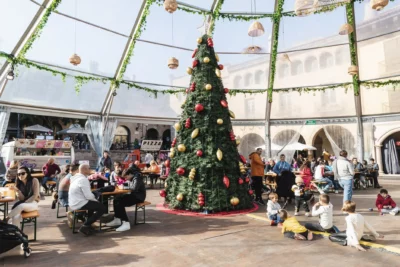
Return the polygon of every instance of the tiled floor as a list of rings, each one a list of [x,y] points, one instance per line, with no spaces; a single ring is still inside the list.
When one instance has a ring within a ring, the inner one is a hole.
[[[400,256],[375,249],[371,249],[363,253],[348,247],[343,247],[330,243],[327,239],[319,238],[313,241],[296,241],[285,239],[276,227],[267,226],[265,222],[244,215],[220,218],[198,218],[165,214],[156,210],[154,205],[163,201],[158,195],[158,189],[148,190],[148,200],[154,203],[146,209],[147,221],[145,225],[132,226],[130,231],[121,233],[111,232],[85,237],[81,234],[72,234],[64,219],[56,219],[54,210],[50,209],[50,196],[40,203],[40,213],[38,233],[38,241],[30,243],[33,253],[29,259],[24,259],[18,247],[0,256],[0,265],[5,266],[20,266],[24,265],[43,266],[130,266],[134,265],[149,266],[264,266],[268,265],[285,266],[347,266],[400,266]],[[376,189],[355,192],[354,200],[358,202],[358,207],[377,231],[385,235],[385,239],[378,243],[400,248],[400,216],[378,216],[376,212],[369,212],[368,208],[373,207],[377,191]],[[332,202],[335,207],[334,222],[340,229],[344,229],[344,218],[339,210],[342,200],[342,195],[332,195]],[[400,189],[398,181],[382,180],[383,184],[400,205]],[[262,207],[254,214],[264,216],[266,207]],[[299,221],[317,220],[299,216]],[[293,205],[287,208],[293,213]],[[133,211],[129,213],[133,222]]]

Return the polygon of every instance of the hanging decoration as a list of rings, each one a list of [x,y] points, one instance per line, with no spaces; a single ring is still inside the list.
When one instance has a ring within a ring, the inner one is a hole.
[[[74,54],[69,58],[69,62],[73,65],[76,66],[80,64],[81,62],[81,58],[76,54],[77,40],[77,20],[74,20]],[[75,17],[77,17],[77,0],[75,0]]]
[[[385,6],[387,6],[389,1],[387,0],[370,0],[370,4],[371,8],[378,11],[382,10]]]
[[[178,5],[176,0],[164,0],[164,7],[167,12],[171,13],[171,14],[177,10],[178,6]]]
[[[168,67],[171,69],[177,69],[179,65],[179,60],[174,57],[171,57],[168,61]],[[189,74],[191,74],[190,72]]]
[[[172,13],[176,10],[177,6],[177,5],[176,1],[170,1],[166,0],[164,3],[164,6],[166,10],[170,13],[171,13],[171,35],[172,45],[174,45],[174,26],[173,15]],[[179,65],[179,60],[174,57],[171,57],[168,61],[168,67],[171,69],[177,69]],[[167,5],[170,7],[173,6],[171,7],[175,6],[175,10],[174,10],[171,12],[172,9],[167,10],[166,3],[169,2]],[[190,71],[187,72],[190,74],[192,74],[188,72]]]
[[[347,23],[343,24],[340,28],[339,33],[341,35],[348,35],[352,33],[354,31],[353,26]]]
[[[257,37],[262,36],[265,32],[263,25],[258,21],[254,21],[250,26],[248,30],[248,35],[252,37]]]
[[[348,74],[351,75],[357,75],[359,70],[357,66],[353,65],[349,67],[348,70]]]

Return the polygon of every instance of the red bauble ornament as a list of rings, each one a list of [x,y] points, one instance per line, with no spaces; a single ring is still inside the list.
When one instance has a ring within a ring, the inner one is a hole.
[[[226,95],[229,91],[229,89],[228,88],[224,88],[224,92]]]
[[[223,182],[227,189],[228,187],[229,189],[230,182],[229,178],[225,175],[223,178]]]
[[[209,47],[213,47],[214,43],[213,45],[213,41],[212,38],[208,38],[207,41],[207,43]]]
[[[229,133],[230,139],[231,141],[235,141],[236,139],[235,135],[234,135],[233,131],[230,131]]]
[[[201,150],[197,150],[196,154],[198,157],[202,157],[203,153],[203,151]]]
[[[205,202],[204,195],[200,192],[198,195],[198,203],[200,206],[204,206]]]
[[[159,191],[159,195],[164,198],[167,196],[165,195],[167,195],[165,190],[164,189]]]
[[[190,91],[194,92],[196,88],[196,84],[194,81],[190,86]]]
[[[175,147],[176,143],[176,137],[175,137],[172,142],[171,145],[171,147]]]
[[[249,183],[250,182],[250,178],[248,177],[246,177],[245,180],[246,183]]]
[[[242,185],[244,182],[242,178],[239,178],[238,181],[239,185]]]
[[[204,206],[205,204],[205,202],[204,201],[200,201],[197,203],[201,206]]]
[[[224,66],[221,64],[219,64],[218,67],[221,71],[222,70],[224,69]]]
[[[196,112],[200,112],[204,110],[204,108],[202,104],[196,104],[195,106],[195,110]]]
[[[249,195],[253,195],[254,191],[253,193],[253,190],[249,189],[251,190],[248,190]]]
[[[185,123],[185,128],[190,128],[191,126],[191,120],[192,119],[188,118]]]
[[[198,51],[197,47],[193,52],[192,57],[193,59],[195,57]]]
[[[164,162],[164,166],[168,168],[170,167],[170,160],[168,159]]]
[[[221,106],[223,106],[225,108],[229,107],[228,106],[228,104],[226,100],[221,100],[220,102]]]
[[[197,59],[193,61],[192,64],[192,68],[194,68],[198,65],[199,61]]]
[[[185,174],[185,169],[181,167],[179,167],[178,169],[177,167],[176,173],[181,176]]]
[[[244,156],[242,155],[240,155],[240,159],[244,165],[245,164],[246,164],[247,161],[246,160]]]

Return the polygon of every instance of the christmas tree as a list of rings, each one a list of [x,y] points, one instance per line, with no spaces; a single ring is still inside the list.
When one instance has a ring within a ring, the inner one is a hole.
[[[214,212],[252,208],[252,192],[249,188],[249,179],[245,177],[245,168],[243,164],[244,158],[239,155],[237,148],[238,143],[232,129],[231,118],[236,116],[229,109],[226,96],[229,90],[223,87],[221,76],[223,65],[218,64],[219,58],[214,52],[213,41],[207,34],[197,39],[198,46],[193,53],[193,61],[192,68],[188,68],[187,72],[191,77],[190,87],[186,90],[187,98],[182,106],[183,110],[180,121],[174,125],[178,136],[173,140],[170,155],[171,161],[165,164],[170,166],[170,173],[166,183],[166,190],[159,193],[165,197],[170,208],[197,211],[209,211]]]

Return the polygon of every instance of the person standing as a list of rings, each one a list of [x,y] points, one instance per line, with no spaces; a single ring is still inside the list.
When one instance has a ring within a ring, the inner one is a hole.
[[[291,200],[294,196],[294,194],[292,190],[291,190],[293,185],[295,184],[295,176],[291,171],[291,167],[289,163],[285,161],[285,155],[281,153],[280,157],[280,161],[276,163],[276,164],[273,169],[273,173],[274,172],[278,175],[277,180],[277,190],[276,190],[279,197],[281,197],[285,198],[285,202],[284,207],[286,207],[287,203],[291,202]]]
[[[147,169],[148,168],[150,168],[151,164],[151,163],[154,159],[153,155],[152,154],[148,152],[145,156],[144,162],[145,161]]]
[[[323,149],[323,151],[322,156],[324,161],[328,161],[330,158],[330,153],[325,149]]]
[[[103,169],[105,167],[111,170],[112,170],[112,161],[109,155],[109,152],[108,151],[104,151],[103,153],[103,157],[101,158],[100,165],[101,169]]]
[[[374,182],[374,188],[382,188],[382,186],[380,186],[378,181],[379,171],[379,166],[372,157],[370,160],[370,164],[371,168],[370,167],[371,172]]]
[[[263,187],[262,181],[264,174],[264,168],[265,164],[262,161],[260,156],[262,152],[262,148],[257,148],[256,151],[250,154],[249,157],[251,161],[251,170],[252,184],[254,188],[256,196],[255,200],[258,204],[262,205],[266,205],[265,204],[262,198],[262,185]]]
[[[49,189],[46,184],[47,181],[52,181],[56,182],[56,175],[59,173],[61,173],[61,171],[60,167],[56,164],[54,162],[54,158],[49,158],[47,163],[43,166],[42,171],[44,175],[42,182],[42,185],[46,192],[49,190]]]
[[[353,184],[354,170],[353,165],[347,158],[348,154],[346,150],[342,150],[341,152],[340,150],[340,156],[333,163],[333,169],[335,177],[335,179],[338,178],[340,186],[344,189],[343,196],[343,202],[350,201],[351,201],[352,197],[353,189]]]

